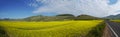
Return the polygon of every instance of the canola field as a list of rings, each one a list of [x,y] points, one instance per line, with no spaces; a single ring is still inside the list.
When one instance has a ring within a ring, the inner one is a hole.
[[[111,21],[120,22],[120,20],[113,20]]]
[[[89,32],[90,31],[95,27],[103,21],[101,20],[90,20],[86,21],[59,21],[45,22],[22,22],[8,21],[0,21],[0,28],[1,26],[9,37],[85,37]],[[90,37],[89,35],[88,37]]]

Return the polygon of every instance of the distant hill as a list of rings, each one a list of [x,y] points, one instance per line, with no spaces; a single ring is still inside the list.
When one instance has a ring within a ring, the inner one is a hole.
[[[97,20],[102,18],[100,18],[87,15],[80,15],[76,17],[74,15],[70,14],[58,14],[60,15],[52,16],[41,16],[43,15],[32,16],[25,18],[24,19],[24,20],[29,21],[57,21],[70,20]]]
[[[119,19],[120,21],[120,14],[116,15],[111,15],[104,18],[111,19],[115,20],[113,19]]]
[[[74,20],[75,16],[74,18],[74,15],[68,14],[58,14],[60,15],[52,16],[44,16],[40,15],[28,17],[23,20],[30,21],[56,21],[69,20]]]
[[[74,20],[75,18],[75,16],[71,14],[58,14],[60,15],[56,15],[56,17],[61,19],[68,20]]]
[[[94,20],[103,19],[101,18],[100,18],[88,15],[79,15],[79,17],[78,15],[76,19],[79,20]]]

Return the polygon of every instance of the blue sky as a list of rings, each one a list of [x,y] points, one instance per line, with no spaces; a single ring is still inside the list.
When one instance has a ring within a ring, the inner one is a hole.
[[[39,15],[39,14],[43,15],[50,16],[58,14],[71,14],[76,15],[85,14],[96,16],[97,15],[99,17],[101,17],[102,16],[103,18],[102,14],[105,15],[105,13],[103,13],[102,13],[99,15],[95,13],[94,15],[92,14],[94,13],[91,13],[92,10],[88,10],[89,12],[83,11],[90,8],[93,8],[91,7],[86,7],[82,9],[84,10],[80,10],[77,8],[81,8],[80,9],[84,6],[86,6],[86,4],[79,4],[83,6],[80,6],[77,4],[82,2],[80,2],[74,3],[77,1],[72,0],[72,2],[68,1],[56,0],[0,0],[0,18],[23,18],[35,15]],[[118,1],[119,0],[109,0],[108,4],[107,2],[108,6],[116,4]],[[102,4],[101,1],[98,1],[97,2],[100,2],[97,4],[95,6],[99,6],[98,7],[103,4],[105,3],[103,2]],[[92,3],[92,2],[93,2],[97,3],[95,2],[97,1],[90,1],[87,3],[91,2],[91,5],[90,3],[89,5],[88,3],[88,5],[94,6],[93,4],[95,3]],[[105,12],[106,10],[107,8],[106,7],[105,5],[105,9],[106,8],[105,10],[102,10]],[[84,2],[81,3],[83,3],[85,2],[82,0],[80,0]],[[95,12],[97,12],[96,9]],[[58,2],[61,1],[60,3]],[[101,4],[99,5],[98,4],[99,4]]]
[[[108,4],[112,5],[117,3],[118,0],[109,0],[110,2]]]
[[[0,17],[3,18],[20,18],[29,16],[34,15],[31,11],[35,8],[33,8],[31,7],[26,4],[30,2],[28,2],[23,0],[0,0]]]

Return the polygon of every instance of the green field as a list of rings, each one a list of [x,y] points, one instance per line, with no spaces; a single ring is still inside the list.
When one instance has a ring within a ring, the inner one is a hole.
[[[111,21],[120,22],[120,20],[113,20]]]
[[[87,21],[59,21],[45,22],[19,22],[15,21],[17,22],[13,21],[1,21],[0,24],[0,28],[1,30],[6,32],[6,34],[10,37],[93,37],[100,36],[96,34],[99,34],[101,32],[101,28],[97,28],[97,26],[99,26],[102,21],[103,20],[89,20]],[[102,27],[104,27],[103,25]],[[92,30],[92,34],[91,32]]]

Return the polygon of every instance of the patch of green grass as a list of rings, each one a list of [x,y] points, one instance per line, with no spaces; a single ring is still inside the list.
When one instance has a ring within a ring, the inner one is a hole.
[[[100,24],[95,27],[88,33],[86,37],[90,37],[88,36],[95,37],[102,37],[103,33],[103,29],[104,29],[106,25],[105,26],[105,22],[101,22]]]
[[[0,37],[8,37],[8,36],[5,31],[3,27],[0,26]]]

